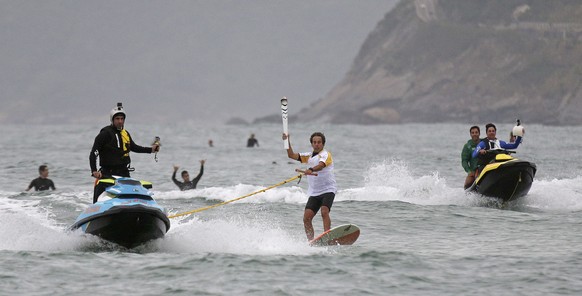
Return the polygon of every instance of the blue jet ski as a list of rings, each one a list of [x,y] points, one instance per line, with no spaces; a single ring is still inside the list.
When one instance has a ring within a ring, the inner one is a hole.
[[[98,182],[111,184],[100,197],[98,202],[90,206],[78,216],[74,224],[70,226],[71,230],[81,229],[85,233],[92,234],[127,248],[132,248],[154,239],[163,238],[165,234],[170,228],[170,222],[164,208],[158,205],[156,201],[152,198],[151,183],[124,177],[113,179],[102,179]]]

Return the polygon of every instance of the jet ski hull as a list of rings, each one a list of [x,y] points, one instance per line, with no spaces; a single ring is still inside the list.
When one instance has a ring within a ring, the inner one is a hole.
[[[106,211],[92,215],[73,224],[72,229],[80,228],[85,233],[95,235],[103,239],[117,244],[127,248],[133,248],[155,239],[163,238],[170,227],[170,222],[166,215],[159,209],[138,205],[131,205],[127,206],[115,206]],[[100,205],[96,204],[97,208]]]
[[[537,168],[535,164],[526,161],[513,159],[508,161],[500,163],[495,163],[487,165],[472,188],[475,191],[485,196],[497,198],[505,202],[517,199],[528,194],[533,182]],[[488,166],[496,166],[492,169],[489,169]]]
[[[85,233],[94,235],[127,248],[133,248],[155,239],[163,238],[170,227],[170,222],[165,211],[152,197],[152,193],[138,181],[130,178],[120,178],[115,181],[115,185],[107,188],[105,196],[99,201],[89,207],[79,215],[75,222],[70,227],[70,231],[79,229]]]

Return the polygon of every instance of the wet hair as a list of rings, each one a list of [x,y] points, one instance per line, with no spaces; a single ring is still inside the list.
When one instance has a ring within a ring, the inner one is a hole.
[[[477,126],[473,126],[469,128],[471,129],[469,130],[470,132],[474,129],[477,129],[480,134],[480,128]]]
[[[485,125],[487,131],[490,127],[493,127],[495,131],[497,131],[496,127],[493,123],[489,123]]]
[[[39,167],[39,173],[41,173],[46,170],[47,170],[48,166],[47,168],[47,165],[42,165],[40,166]]]
[[[310,143],[313,143],[313,138],[317,136],[321,137],[322,139],[322,144],[325,145],[326,139],[324,134],[320,132],[314,132],[310,137]]]
[[[181,172],[181,176],[185,176],[183,175],[188,174],[188,171],[185,170]]]

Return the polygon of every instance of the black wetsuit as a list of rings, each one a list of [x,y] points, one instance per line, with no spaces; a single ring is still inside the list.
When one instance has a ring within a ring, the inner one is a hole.
[[[131,161],[129,154],[130,151],[138,153],[152,153],[152,148],[137,145],[132,139],[129,133],[125,131],[127,137],[124,139],[122,135],[122,131],[117,130],[112,124],[101,129],[100,133],[96,136],[89,158],[90,162],[91,172],[97,171],[96,161],[99,156],[100,170],[104,179],[114,176],[130,177],[129,172],[129,168]],[[95,187],[94,196],[94,204],[98,197],[109,185],[100,184]]]
[[[181,182],[176,179],[176,171],[174,171],[172,176],[172,180],[182,191],[186,190],[195,189],[199,180],[202,177],[204,169],[203,170],[203,165],[201,165],[199,174],[193,179],[191,181],[187,182]]]
[[[254,145],[259,146],[258,140],[255,138],[249,138],[247,142],[247,147],[253,147],[256,146]]]
[[[39,177],[33,180],[32,180],[28,188],[30,190],[33,186],[35,189],[35,191],[42,191],[46,190],[51,189],[55,190],[56,189],[54,184],[53,181],[47,178],[46,178]]]

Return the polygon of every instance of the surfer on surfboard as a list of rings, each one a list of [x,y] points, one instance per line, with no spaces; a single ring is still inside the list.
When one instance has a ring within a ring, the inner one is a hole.
[[[309,241],[314,240],[314,231],[312,221],[314,217],[320,209],[323,222],[324,231],[330,230],[331,224],[330,212],[337,189],[336,184],[335,177],[333,172],[334,166],[331,153],[324,149],[326,139],[323,133],[316,132],[311,135],[310,140],[313,151],[311,152],[298,153],[294,152],[291,146],[288,134],[283,133],[283,140],[287,140],[288,144],[287,154],[289,158],[308,164],[309,168],[303,172],[307,177],[309,185],[308,192],[309,198],[305,207],[303,219],[306,234]]]

